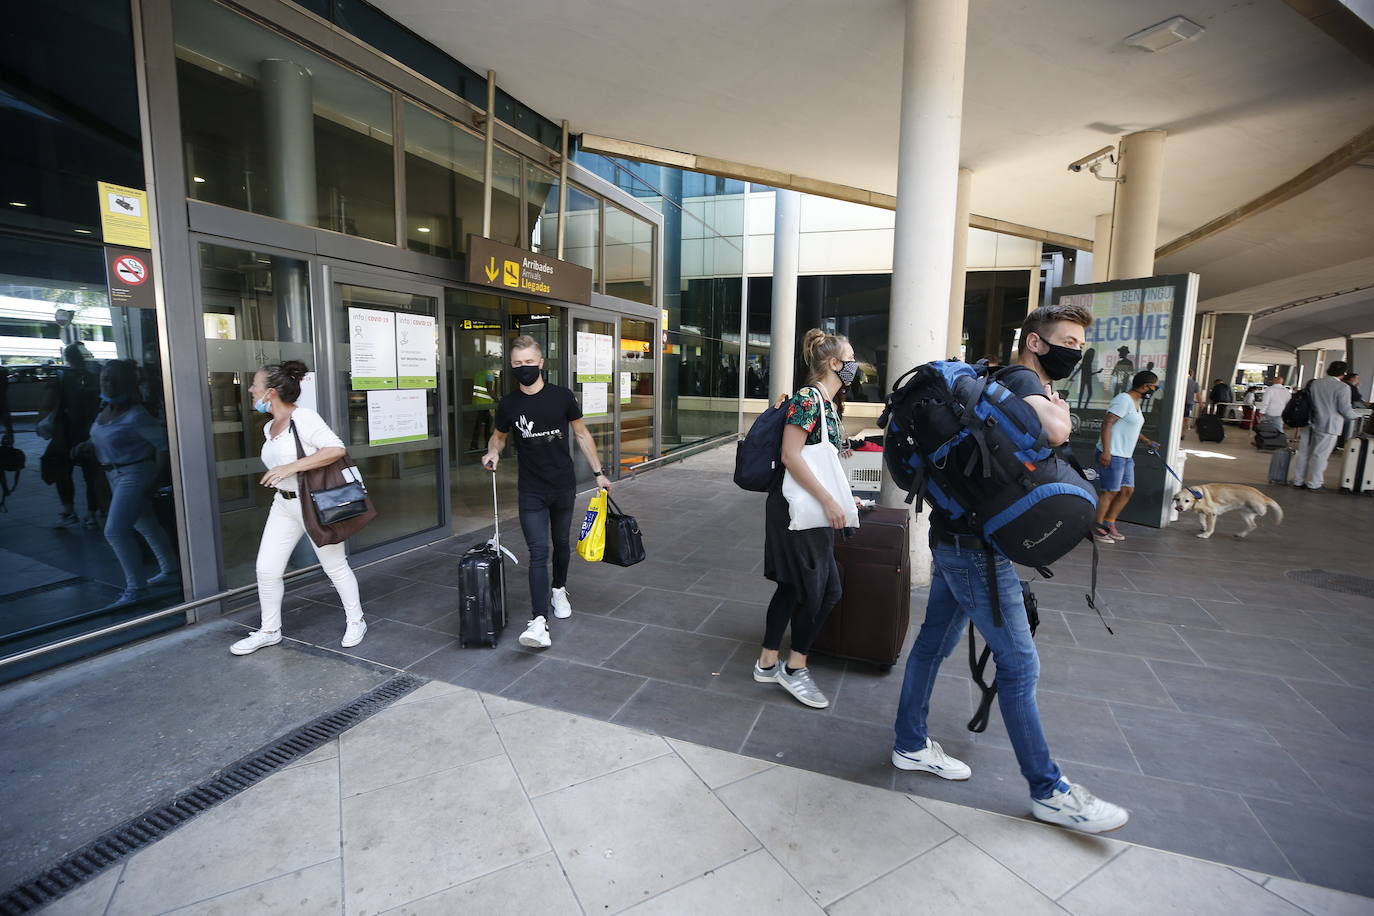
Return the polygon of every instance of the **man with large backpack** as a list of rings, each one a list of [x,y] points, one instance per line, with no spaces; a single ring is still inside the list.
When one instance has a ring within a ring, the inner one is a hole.
[[[992,648],[1001,712],[1023,776],[1030,786],[1031,810],[1036,818],[1084,832],[1099,833],[1123,827],[1129,816],[1125,809],[1094,797],[1084,788],[1066,780],[1051,756],[1042,729],[1035,695],[1039,665],[1017,573],[1010,560],[985,539],[992,521],[979,528],[964,511],[951,511],[938,480],[951,484],[951,475],[980,473],[950,467],[952,460],[931,478],[942,496],[931,500],[931,543],[934,572],[925,618],[908,660],[895,727],[896,739],[890,760],[898,769],[929,772],[951,781],[969,779],[971,768],[945,753],[927,734],[927,718],[940,664],[959,644],[969,620]],[[1032,410],[1043,434],[1039,451],[1064,445],[1071,431],[1070,410],[1050,384],[1068,377],[1079,361],[1092,315],[1085,307],[1059,304],[1034,309],[1022,325],[1018,355],[1014,365],[996,372],[995,381]],[[1070,493],[1073,510],[1091,512],[1091,496],[1086,510],[1075,504],[1084,500]],[[991,461],[984,444],[984,462]]]

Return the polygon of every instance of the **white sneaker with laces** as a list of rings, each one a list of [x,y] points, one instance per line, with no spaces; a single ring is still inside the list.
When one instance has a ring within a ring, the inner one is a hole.
[[[230,652],[237,656],[248,655],[262,648],[278,644],[283,640],[280,630],[270,632],[258,630],[243,639],[236,642],[231,646]]]
[[[527,647],[540,648],[548,648],[552,644],[545,618],[539,615],[531,620],[528,626],[519,638],[519,643]]]
[[[561,588],[552,588],[551,601],[553,616],[558,619],[565,619],[571,616],[573,610],[568,597],[566,587]]]
[[[1129,819],[1129,812],[1124,808],[1097,798],[1080,785],[1061,780],[1061,785],[1048,799],[1031,799],[1032,813],[1037,819],[1087,833],[1101,833],[1115,830],[1125,825]]]
[[[341,641],[341,646],[345,648],[351,648],[361,643],[367,631],[368,627],[365,620],[360,619],[357,621],[348,622],[345,633]]]
[[[894,766],[903,770],[928,772],[947,780],[958,781],[968,780],[971,775],[971,768],[963,762],[945,753],[938,743],[928,738],[925,748],[914,751],[902,751],[894,748],[891,759]]]

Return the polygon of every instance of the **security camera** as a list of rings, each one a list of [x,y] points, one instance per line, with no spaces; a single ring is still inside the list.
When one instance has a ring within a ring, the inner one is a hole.
[[[1073,162],[1068,165],[1068,169],[1073,172],[1080,172],[1098,163],[1102,160],[1113,157],[1115,150],[1115,146],[1106,146]]]

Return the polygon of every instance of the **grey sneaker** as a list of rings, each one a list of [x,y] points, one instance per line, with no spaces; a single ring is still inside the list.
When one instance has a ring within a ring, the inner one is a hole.
[[[829,706],[829,701],[816,685],[811,676],[808,668],[802,668],[789,675],[785,666],[779,663],[776,676],[779,684],[796,698],[800,702],[812,708],[825,708]]]
[[[772,683],[776,682],[778,673],[781,669],[780,661],[769,668],[765,669],[761,667],[756,659],[753,668],[753,678],[756,682],[765,683]]]

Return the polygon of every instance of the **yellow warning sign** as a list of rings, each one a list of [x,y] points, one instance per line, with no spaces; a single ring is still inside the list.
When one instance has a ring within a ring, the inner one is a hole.
[[[507,286],[518,288],[520,287],[520,280],[521,266],[519,262],[508,260],[504,260],[504,266],[503,283]]]
[[[106,244],[146,249],[151,249],[151,241],[147,203],[147,195],[145,191],[104,182],[97,182],[100,199],[102,234]]]

